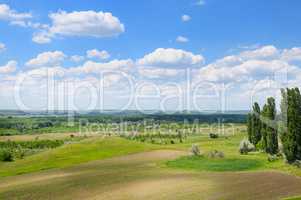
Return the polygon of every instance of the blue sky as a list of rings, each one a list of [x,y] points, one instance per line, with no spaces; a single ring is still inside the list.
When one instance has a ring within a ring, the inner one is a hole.
[[[184,49],[205,55],[208,62],[227,54],[229,49],[256,44],[273,44],[280,48],[300,45],[301,39],[301,32],[300,25],[301,15],[300,10],[301,2],[297,0],[289,2],[278,0],[253,1],[255,0],[233,1],[207,0],[203,6],[197,6],[195,0],[181,0],[177,1],[171,0],[161,1],[157,0],[147,1],[136,0],[126,1],[103,1],[99,0],[79,1],[70,1],[63,0],[58,3],[51,1],[20,1],[0,1],[20,12],[32,12],[36,22],[49,23],[48,14],[60,10],[73,11],[90,10],[110,12],[117,16],[125,26],[125,33],[116,38],[107,38],[103,39],[83,37],[79,39],[77,37],[58,39],[47,45],[37,45],[31,41],[33,30],[10,26],[5,22],[0,22],[1,36],[1,41],[10,47],[5,54],[1,55],[0,62],[4,62],[8,59],[15,59],[26,60],[43,51],[59,49],[69,54],[84,53],[85,49],[98,48],[107,49],[114,56],[123,58],[134,57],[140,57],[158,47],[171,47]],[[189,38],[190,42],[183,44],[179,44],[174,41],[179,34]],[[179,18],[184,14],[190,15],[192,20],[183,24]]]
[[[45,63],[37,67],[43,68],[59,67],[66,69],[82,66],[87,62],[107,63],[113,60],[132,60],[136,69],[130,72],[139,81],[151,79],[135,72],[143,67],[138,67],[137,61],[154,52],[157,48],[179,50],[191,53],[195,56],[200,55],[202,60],[197,61],[197,69],[204,71],[206,67],[212,73],[211,66],[227,56],[234,56],[242,60],[240,65],[248,61],[267,61],[261,56],[247,58],[242,56],[243,52],[249,52],[259,50],[265,47],[274,47],[264,49],[275,53],[272,60],[268,55],[270,62],[277,60],[288,63],[292,67],[299,67],[299,61],[293,51],[298,53],[300,49],[292,50],[301,46],[301,30],[300,26],[301,16],[300,8],[301,2],[297,0],[288,1],[278,0],[246,0],[242,1],[238,0],[223,1],[219,0],[167,0],[163,1],[155,0],[148,1],[136,0],[127,1],[81,0],[76,1],[64,0],[54,3],[54,1],[35,1],[8,0],[0,2],[1,5],[8,9],[0,11],[0,43],[6,46],[0,53],[0,66],[5,67],[9,61],[17,61],[16,69],[10,73],[2,73],[1,78],[3,82],[9,76],[16,76],[38,68],[25,64],[32,59],[37,58],[40,53],[60,51],[64,54],[62,60],[53,62],[55,66]],[[93,37],[89,31],[93,32],[93,27],[89,30],[76,30],[78,33],[72,33],[74,26],[65,28],[64,26],[56,27],[53,20],[50,16],[55,13],[59,15],[57,18],[62,24],[69,23],[73,20],[69,14],[74,13],[82,19],[79,23],[84,23],[93,19],[81,12],[91,11],[96,16],[99,12],[111,14],[113,18],[106,22],[96,21],[95,23],[106,24],[94,27],[100,30]],[[176,60],[182,65],[174,65],[176,61],[161,63],[162,59],[155,62],[142,62],[144,67],[153,67],[157,69],[174,68],[178,70],[191,67],[195,70],[194,58],[188,58],[193,60],[189,63],[184,62],[186,58]],[[99,52],[104,51],[109,54],[109,58],[103,59],[96,55],[88,57],[86,51],[95,49]],[[249,101],[240,104],[234,103],[227,109],[248,109]],[[11,104],[9,98],[5,97],[0,104],[0,108],[15,107],[15,104]],[[34,36],[40,33],[46,34],[47,42],[39,42],[33,41]],[[150,80],[161,85],[167,79],[163,76],[158,75],[157,80]],[[82,57],[81,61],[75,63],[69,60],[74,54]],[[290,50],[290,55],[294,54],[294,59],[284,59],[282,54]],[[252,80],[261,81],[267,79],[255,74]],[[109,29],[109,35],[103,37],[102,28]],[[183,77],[173,77],[169,76],[170,80],[182,80]],[[190,20],[185,21],[181,20],[183,15],[188,15]],[[69,21],[62,16],[63,12],[70,16]],[[166,55],[171,52],[158,51],[160,55]],[[222,81],[215,79],[205,81],[217,83]],[[88,77],[89,75],[77,74],[76,77]],[[176,40],[180,36],[186,40],[181,42]],[[109,25],[110,20],[114,21],[115,25]],[[30,17],[24,17],[24,13],[30,15]],[[233,63],[232,68],[237,68]],[[33,25],[39,23],[38,27]],[[264,53],[259,51],[259,55]]]

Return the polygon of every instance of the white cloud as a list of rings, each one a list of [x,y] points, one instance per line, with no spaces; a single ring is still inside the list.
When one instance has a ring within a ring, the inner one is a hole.
[[[282,55],[282,59],[286,60],[287,61],[301,61],[301,48],[297,48],[295,47],[291,49],[287,49],[283,50]]]
[[[144,56],[144,57],[138,60],[136,64],[146,66],[167,67],[183,67],[181,68],[199,66],[204,62],[204,59],[202,55],[196,55],[190,52],[179,49],[175,49],[169,48],[166,49],[162,48],[158,48],[153,52]]]
[[[1,43],[0,44],[0,53],[6,50],[6,48],[5,44]]]
[[[53,37],[57,36],[86,36],[99,38],[106,37],[112,37],[117,36],[124,32],[125,30],[124,26],[117,17],[113,16],[111,12],[96,12],[92,10],[87,11],[72,11],[74,12],[59,11],[55,13],[50,13],[49,17],[53,23],[47,28],[42,30],[34,35],[33,41],[40,43],[49,43]]]
[[[279,52],[277,48],[271,45],[267,45],[269,46],[264,46],[260,48],[250,51],[246,51],[242,52],[240,56],[245,59],[273,59],[277,56],[279,56]]]
[[[132,69],[134,65],[133,61],[130,59],[126,59],[128,60],[113,60],[109,62],[103,63],[96,62],[90,61],[85,62],[82,66],[71,68],[69,70],[70,73],[81,74],[98,73],[108,71],[114,71],[118,72],[119,71],[124,72],[128,71]]]
[[[183,16],[182,14],[181,20],[184,22],[190,21],[191,19],[192,18],[188,15],[184,14]]]
[[[73,62],[80,62],[84,60],[85,59],[84,56],[74,55],[70,57],[70,60]]]
[[[88,58],[94,58],[103,59],[107,59],[111,56],[110,55],[107,51],[104,50],[100,51],[96,49],[91,49],[93,50],[88,50],[86,53]]]
[[[247,109],[250,104],[253,91],[257,92],[256,95],[262,100],[268,94],[264,91],[269,91],[268,95],[273,95],[270,91],[279,91],[279,88],[289,86],[301,86],[301,63],[292,61],[298,61],[300,48],[278,49],[273,46],[269,45],[250,50],[245,50],[235,54],[218,59],[206,65],[202,65],[204,59],[201,55],[197,55],[180,49],[168,49],[160,48],[143,57],[135,62],[131,59],[121,60],[115,60],[108,62],[99,62],[87,61],[75,67],[63,67],[61,61],[49,65],[47,59],[41,59],[42,56],[34,58],[37,68],[13,73],[16,68],[16,62],[9,62],[7,65],[0,67],[0,88],[14,88],[14,82],[22,75],[26,77],[26,81],[24,93],[30,98],[36,100],[35,96],[44,96],[39,91],[45,92],[45,88],[47,83],[45,77],[55,74],[59,85],[64,82],[81,84],[86,82],[88,88],[92,85],[98,90],[100,86],[100,80],[103,78],[105,89],[105,97],[113,106],[120,104],[121,98],[130,97],[135,97],[139,83],[148,82],[153,89],[159,89],[161,93],[159,99],[165,95],[175,96],[184,100],[184,96],[194,93],[199,83],[202,87],[197,92],[201,96],[197,103],[203,106],[204,110],[209,107],[213,109],[218,108],[221,99],[218,95],[213,99],[205,100],[213,91],[219,94],[225,87],[225,93],[227,101],[224,109]],[[191,69],[191,90],[187,89],[186,80],[186,66],[194,66]],[[123,89],[126,84],[130,85],[127,76],[133,78],[133,91]],[[62,90],[59,95],[66,96],[75,95],[75,96],[88,97],[83,94],[76,95]],[[152,109],[155,105],[154,100],[148,99],[146,104]],[[110,100],[109,94],[115,98],[114,104],[111,98]],[[36,93],[34,97],[30,96],[32,93]],[[102,72],[104,76],[98,76]],[[37,77],[29,75],[39,75]],[[44,60],[39,62],[36,60]],[[165,85],[174,86],[169,87]]]
[[[176,42],[183,43],[185,43],[189,41],[189,39],[183,36],[179,36],[176,38]]]
[[[8,21],[9,22],[14,25],[25,26],[26,26],[26,21],[32,18],[32,17],[31,13],[21,13],[16,11],[12,9],[6,4],[0,4],[0,20]]]
[[[2,66],[0,66],[0,74],[6,74],[15,72],[17,67],[17,62],[13,60],[9,61],[6,65]]]
[[[248,82],[252,80],[262,80],[268,77],[269,78],[273,77],[277,74],[283,76],[288,79],[296,78],[296,77],[301,75],[301,70],[297,67],[288,63],[287,64],[287,60],[295,59],[298,54],[298,50],[293,48],[294,49],[286,50],[282,51],[273,46],[272,45],[261,47],[252,51],[244,51],[237,55],[228,56],[222,59],[220,59],[200,69],[198,74],[196,72],[196,79],[218,83],[218,82],[229,83]]]
[[[171,77],[175,77],[182,73],[183,75],[183,70],[175,69],[158,68],[154,67],[139,67],[138,71],[139,75],[139,76],[149,78],[156,78]]]
[[[59,51],[54,51],[52,52],[48,51],[50,52],[45,52],[38,55],[37,57],[30,60],[25,64],[26,66],[31,68],[44,67],[52,67],[60,65],[60,63],[64,60],[66,56],[63,52]]]
[[[35,33],[33,34],[32,41],[39,44],[44,44],[49,43],[51,42],[51,38],[49,34],[45,31],[41,31],[37,33]]]

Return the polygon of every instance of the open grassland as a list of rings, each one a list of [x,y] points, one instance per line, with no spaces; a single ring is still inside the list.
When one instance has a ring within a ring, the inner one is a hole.
[[[56,168],[61,168],[70,166],[85,162],[101,159],[110,158],[110,157],[124,155],[137,152],[146,151],[158,148],[154,145],[144,144],[130,141],[115,137],[105,138],[94,137],[81,141],[83,142],[72,144],[68,144],[58,148],[53,149],[18,160],[14,162],[0,162],[0,176],[9,176],[26,173],[49,169]]]
[[[293,166],[287,165],[280,159],[273,162],[268,162],[266,154],[257,152],[246,155],[240,155],[238,151],[239,143],[246,135],[238,132],[239,134],[211,139],[206,135],[191,135],[181,142],[170,144],[161,145],[142,142],[116,137],[108,137],[94,136],[81,140],[77,143],[68,144],[17,160],[13,162],[0,162],[0,199],[104,199],[177,199],[240,199],[281,199],[301,195],[301,170]],[[206,156],[194,157],[188,155],[191,144],[198,144],[203,155],[214,150],[222,151],[226,158],[210,158]]]

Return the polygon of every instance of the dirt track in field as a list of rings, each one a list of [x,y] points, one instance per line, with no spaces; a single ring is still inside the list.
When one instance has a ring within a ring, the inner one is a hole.
[[[285,197],[299,195],[301,194],[301,179],[296,177],[281,173],[272,172],[214,173],[208,173],[186,172],[177,170],[173,170],[158,166],[161,161],[175,158],[183,154],[183,152],[167,150],[160,150],[151,152],[141,153],[104,160],[92,162],[64,169],[56,170],[49,170],[42,172],[4,178],[0,178],[0,199],[28,199],[32,200],[39,199],[73,199],[88,200],[97,199],[102,200],[107,199],[111,200],[154,199],[190,199],[194,200],[207,199],[227,199],[231,200],[254,199],[258,200],[265,199],[279,199]]]

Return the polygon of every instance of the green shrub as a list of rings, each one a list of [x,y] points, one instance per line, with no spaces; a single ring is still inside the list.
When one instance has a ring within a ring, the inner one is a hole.
[[[215,139],[219,137],[219,135],[214,133],[210,133],[209,136],[211,139]]]
[[[255,149],[254,145],[249,142],[249,140],[245,139],[244,139],[240,142],[239,149],[240,154],[248,154],[250,152],[255,150]]]
[[[301,168],[301,161],[300,160],[296,160],[293,164],[295,164],[293,165],[299,168]]]
[[[269,154],[267,159],[268,159],[269,162],[273,162],[278,160],[280,158],[276,155],[271,155]]]
[[[214,151],[210,151],[207,156],[209,157],[207,158],[224,158],[225,156],[223,152],[216,150],[212,150]]]
[[[0,149],[0,161],[4,161],[6,162],[13,161],[13,153],[8,149]]]
[[[29,149],[38,149],[51,148],[55,148],[64,144],[64,141],[60,140],[35,140],[33,141],[12,141],[0,142],[0,148],[4,148],[13,149],[20,148],[18,147]]]
[[[198,145],[194,144],[193,144],[191,148],[191,151],[192,155],[197,156],[201,155],[200,154],[200,150]]]

